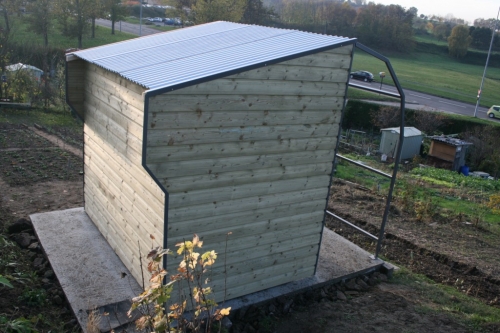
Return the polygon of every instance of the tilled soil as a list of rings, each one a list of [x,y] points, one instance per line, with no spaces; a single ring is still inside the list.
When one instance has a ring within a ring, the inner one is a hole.
[[[407,214],[394,208],[388,222],[380,256],[397,265],[403,266],[415,273],[423,274],[437,282],[452,286],[465,293],[480,299],[489,305],[500,306],[500,240],[487,229],[464,222],[457,222],[443,221],[427,223],[417,221]],[[338,181],[329,204],[330,210],[374,235],[378,235],[385,199],[381,196],[368,192]],[[327,221],[327,226],[340,235],[370,252],[374,253],[376,245],[374,241],[330,217]]]

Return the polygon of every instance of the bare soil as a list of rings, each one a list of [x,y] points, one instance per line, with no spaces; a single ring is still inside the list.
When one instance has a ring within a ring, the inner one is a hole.
[[[79,332],[61,289],[32,231],[22,231],[32,237],[29,247],[21,249],[16,245],[19,233],[7,234],[7,226],[34,213],[77,207],[83,206],[81,139],[80,133],[40,133],[24,126],[5,126],[0,126],[0,230],[16,249],[11,266],[7,265],[6,258],[1,256],[3,266],[0,273],[5,276],[24,276],[13,280],[14,289],[0,287],[0,315],[11,320],[22,317],[30,319],[37,332]],[[423,291],[388,282],[383,279],[360,291],[351,291],[344,286],[335,286],[297,296],[290,300],[276,300],[286,311],[279,312],[274,304],[268,304],[232,318],[234,324],[231,332],[415,332],[500,332],[500,322],[474,327],[467,326],[458,318],[449,313],[421,310],[435,307],[425,296]],[[416,222],[404,212],[393,207],[381,256],[395,264],[425,275],[437,282],[447,284],[492,306],[499,307],[500,289],[499,240],[486,229],[478,228],[460,221],[438,221],[431,223]],[[376,234],[381,220],[384,198],[376,194],[353,187],[339,181],[335,185],[329,209]],[[369,251],[374,252],[374,244],[370,239],[335,221],[327,220],[328,227]],[[41,302],[31,290],[45,295]],[[6,247],[2,251],[13,250]]]

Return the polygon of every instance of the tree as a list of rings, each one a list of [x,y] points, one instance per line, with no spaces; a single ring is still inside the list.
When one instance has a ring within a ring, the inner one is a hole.
[[[412,27],[414,15],[411,11],[407,11],[402,7],[398,5],[393,5],[385,6],[371,2],[366,6],[361,7],[356,18],[355,23],[356,33],[361,41],[369,45],[395,51],[408,52],[412,50],[414,46],[413,37],[413,29]]]
[[[326,31],[328,34],[346,36],[354,36],[354,23],[356,16],[356,10],[347,2],[341,3],[328,3],[326,10],[326,21],[328,22]]]
[[[271,21],[274,15],[276,15],[273,9],[266,8],[261,0],[247,0],[247,4],[241,20],[242,23],[263,25],[267,22]]]
[[[166,12],[167,17],[178,17],[181,21],[181,25],[183,28],[187,20],[192,20],[192,8],[196,0],[168,0],[163,2],[169,6]]]
[[[36,0],[30,1],[27,5],[27,9],[30,14],[27,20],[29,22],[30,30],[33,32],[42,36],[44,40],[44,44],[47,48],[48,44],[48,36],[51,29],[52,20],[53,16],[53,10],[52,5],[53,1],[49,0]]]
[[[62,26],[63,34],[68,36],[77,38],[78,44],[78,48],[82,48],[82,42],[84,33],[89,29],[89,20],[91,19],[93,10],[95,5],[95,0],[56,0],[55,12],[59,21]]]
[[[115,23],[125,17],[127,13],[127,9],[123,6],[122,1],[123,0],[104,0],[104,8],[106,13],[108,13],[108,16],[111,21],[111,25],[112,29],[111,30],[111,34],[115,35]]]
[[[246,6],[246,0],[197,0],[193,8],[195,15],[195,22],[198,24],[221,20],[233,22],[238,22],[242,19]]]
[[[463,58],[467,54],[468,48],[472,40],[472,39],[469,35],[469,28],[465,25],[456,25],[452,30],[450,37],[448,37],[448,43],[449,53],[452,57],[459,58]]]
[[[490,44],[492,33],[492,29],[484,27],[470,27],[469,30],[470,35],[472,39],[471,44],[473,46],[480,49],[488,49]]]
[[[451,31],[453,27],[452,27],[451,23],[445,22],[441,22],[443,23],[435,23],[432,31],[435,37],[439,40],[447,40],[447,39],[450,35]]]
[[[4,34],[9,34],[11,30],[11,25],[10,16],[11,14],[19,12],[19,8],[21,4],[21,0],[0,0],[0,10],[2,11],[3,19],[3,24],[2,29]]]

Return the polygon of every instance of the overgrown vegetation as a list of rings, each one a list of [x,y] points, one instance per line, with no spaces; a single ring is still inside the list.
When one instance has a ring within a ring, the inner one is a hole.
[[[133,304],[128,313],[129,317],[134,310],[139,310],[142,314],[140,318],[136,320],[136,325],[139,330],[155,331],[159,333],[212,332],[216,325],[221,333],[222,326],[220,322],[224,316],[228,316],[231,308],[217,308],[217,304],[211,297],[212,292],[207,276],[208,270],[215,262],[217,255],[213,250],[201,254],[195,251],[204,244],[195,234],[192,241],[186,241],[176,244],[178,254],[182,259],[179,265],[177,274],[167,275],[167,271],[162,266],[163,256],[171,254],[170,250],[157,247],[152,249],[147,256],[149,262],[147,269],[151,276],[149,285],[143,293],[132,300]],[[191,315],[188,319],[185,313],[188,309],[192,311]],[[178,295],[178,299],[174,300],[175,295]]]

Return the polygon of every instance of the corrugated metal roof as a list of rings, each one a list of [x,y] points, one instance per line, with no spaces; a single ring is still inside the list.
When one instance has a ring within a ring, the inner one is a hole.
[[[422,135],[422,132],[414,127],[404,127],[404,137],[407,137],[418,136]],[[400,127],[392,127],[394,128],[389,128],[381,129],[381,131],[389,131],[394,132],[399,134],[400,132]]]
[[[456,146],[473,145],[473,143],[462,140],[455,138],[448,137],[442,136],[432,136],[434,137],[429,137],[433,140],[441,142],[449,145]]]
[[[144,87],[152,90],[164,88],[271,61],[327,47],[337,46],[354,40],[349,38],[316,34],[305,32],[226,22],[215,22],[148,36],[71,53],[77,57],[116,73]]]

